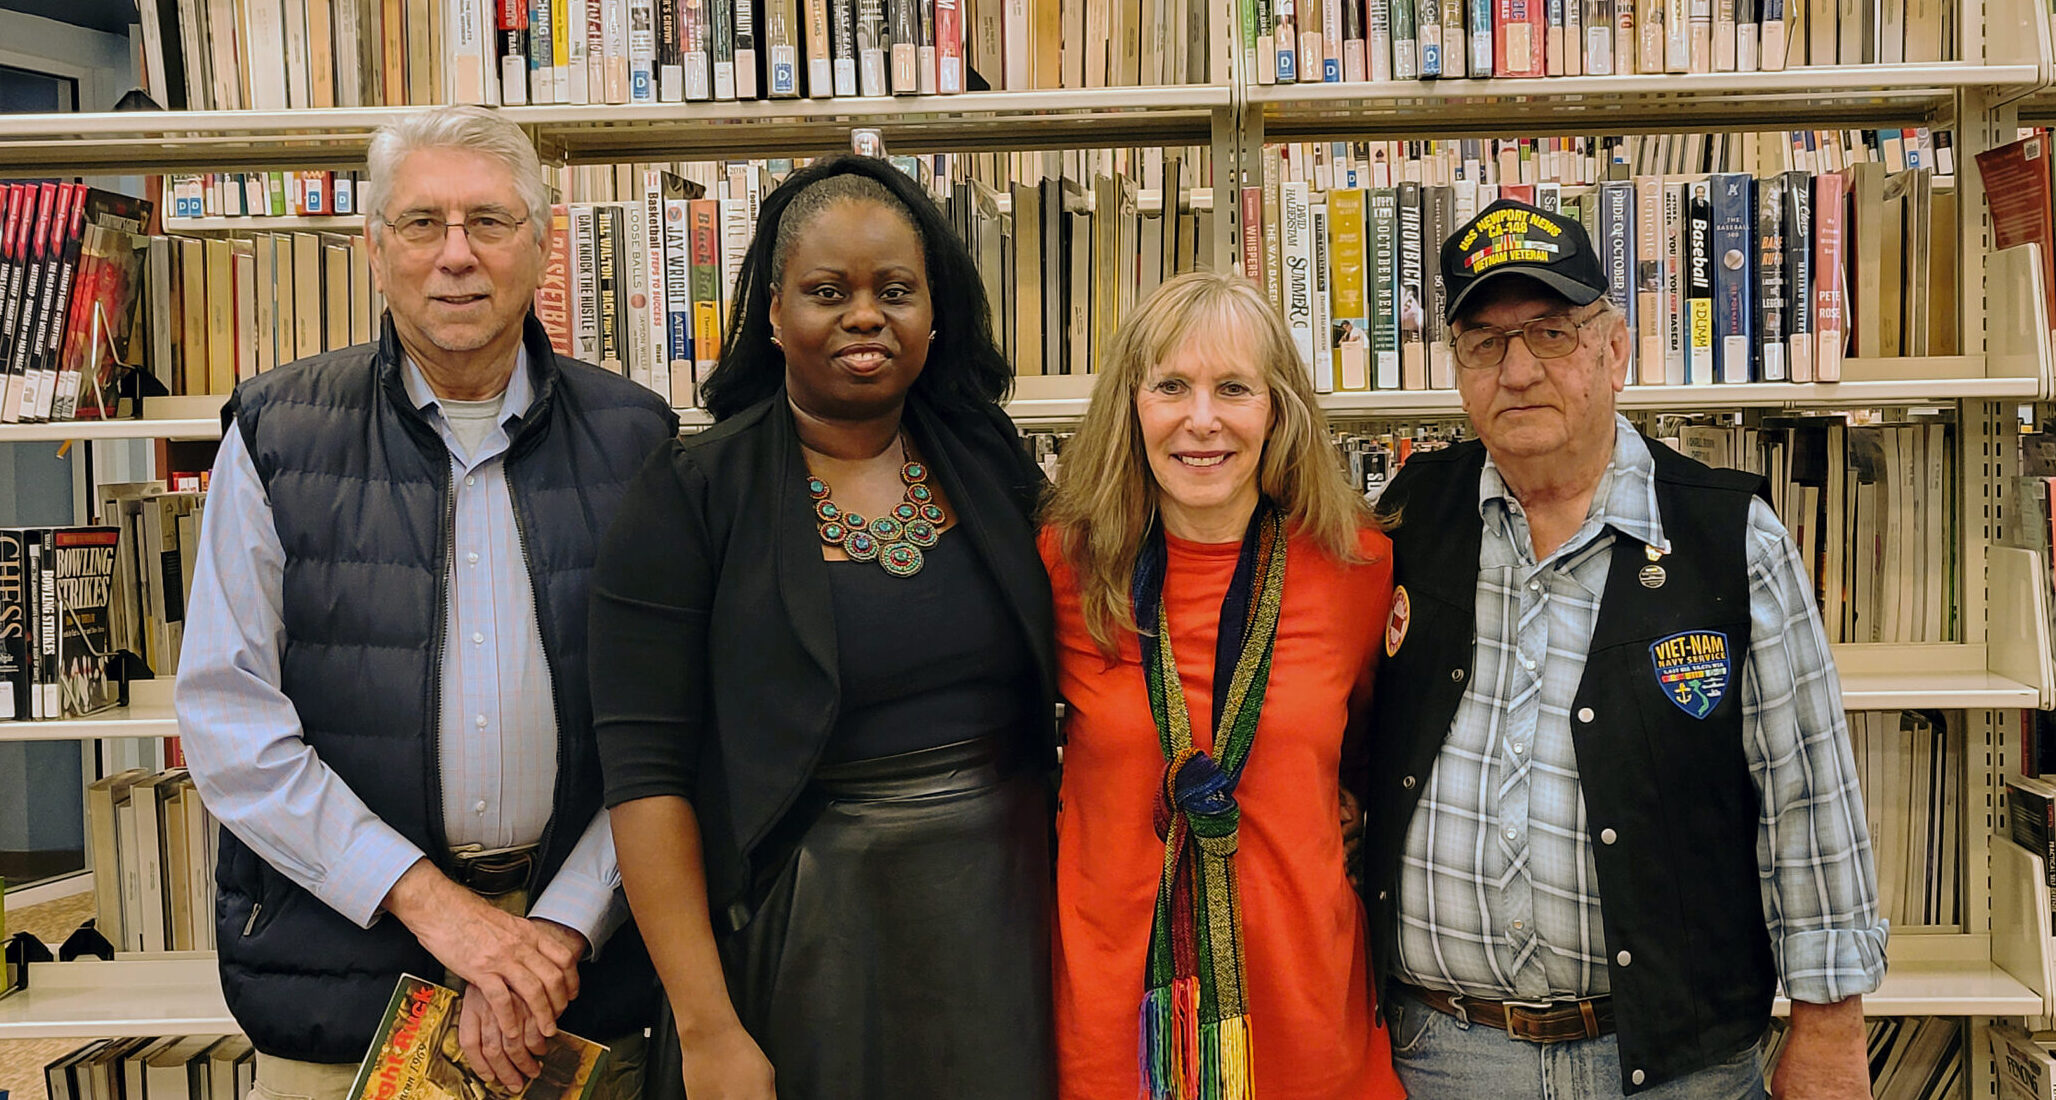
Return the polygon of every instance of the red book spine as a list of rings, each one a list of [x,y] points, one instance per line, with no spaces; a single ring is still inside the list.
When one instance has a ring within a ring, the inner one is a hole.
[[[499,73],[503,103],[512,106],[527,104],[529,73],[527,61],[528,0],[499,0],[496,19],[497,41],[496,54],[500,67]]]
[[[1263,198],[1261,186],[1247,186],[1242,189],[1242,267],[1245,277],[1258,286],[1263,285],[1262,253]]]
[[[1496,0],[1494,21],[1495,75],[1502,77],[1537,77],[1545,75],[1546,28],[1542,0]]]
[[[1816,177],[1813,212],[1814,246],[1814,271],[1815,381],[1838,382],[1848,333],[1847,291],[1844,241],[1846,178],[1837,172]]]
[[[24,207],[31,205],[27,198],[34,193],[31,185],[0,184],[0,192],[6,195],[7,206],[0,224],[0,410],[4,410],[12,387],[7,366],[10,356],[24,266],[19,257]]]
[[[569,299],[571,252],[568,205],[556,204],[551,207],[550,253],[543,270],[542,282],[536,293],[535,312],[550,338],[551,344],[559,355],[570,357],[573,353]]]
[[[934,28],[938,69],[938,94],[956,94],[965,91],[963,54],[964,42],[961,0],[934,0]]]

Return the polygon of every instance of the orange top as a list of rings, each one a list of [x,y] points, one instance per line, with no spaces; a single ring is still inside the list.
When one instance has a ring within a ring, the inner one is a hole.
[[[1346,876],[1336,809],[1344,727],[1364,714],[1392,594],[1391,547],[1384,534],[1367,529],[1360,538],[1365,563],[1344,567],[1298,536],[1289,540],[1283,600],[1266,701],[1236,795],[1241,811],[1237,856],[1257,1095],[1264,1100],[1358,1100],[1404,1096],[1391,1068],[1386,1031],[1372,1021],[1364,915]],[[1067,1100],[1126,1100],[1141,1094],[1138,1021],[1153,905],[1164,853],[1151,818],[1164,764],[1134,637],[1123,638],[1119,662],[1110,667],[1086,630],[1073,574],[1046,529],[1040,543],[1055,594],[1060,690],[1068,711],[1058,833],[1054,995],[1060,1096]],[[1240,544],[1201,544],[1169,539],[1164,601],[1197,748],[1211,750],[1211,683],[1220,609],[1237,561]]]

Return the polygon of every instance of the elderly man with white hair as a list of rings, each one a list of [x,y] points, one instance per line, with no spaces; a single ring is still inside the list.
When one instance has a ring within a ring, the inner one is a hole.
[[[257,1047],[259,1095],[314,1100],[345,1095],[402,972],[464,984],[459,1038],[473,1069],[512,1088],[540,1073],[546,1038],[562,1028],[615,1046],[604,1097],[640,1091],[643,1033],[658,1005],[654,971],[625,911],[598,770],[586,673],[587,579],[599,537],[642,459],[676,432],[676,417],[657,396],[611,373],[556,355],[531,309],[548,251],[548,198],[534,148],[516,126],[481,108],[424,109],[383,128],[370,144],[366,227],[374,277],[389,306],[377,342],[314,356],[242,382],[227,405],[195,575],[175,700],[189,765],[208,807],[222,821],[217,926],[222,985],[233,1014]]]

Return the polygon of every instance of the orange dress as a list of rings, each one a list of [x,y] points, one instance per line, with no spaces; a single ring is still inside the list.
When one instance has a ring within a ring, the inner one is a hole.
[[[1345,567],[1299,537],[1292,537],[1268,693],[1236,795],[1241,811],[1236,869],[1241,898],[1255,1078],[1259,1100],[1358,1100],[1404,1096],[1390,1065],[1387,1031],[1374,1023],[1368,987],[1365,921],[1358,898],[1346,879],[1336,805],[1343,735],[1352,715],[1364,715],[1392,594],[1391,547],[1384,534],[1367,529],[1360,538],[1365,563]],[[1085,628],[1074,577],[1048,530],[1040,541],[1055,595],[1060,692],[1068,710],[1058,832],[1054,989],[1059,1091],[1063,1100],[1130,1100],[1141,1095],[1138,1018],[1153,905],[1164,851],[1151,822],[1164,764],[1133,636],[1123,639],[1119,662],[1109,666]],[[1211,750],[1211,682],[1220,608],[1238,558],[1239,544],[1200,544],[1169,538],[1165,606],[1197,748]]]

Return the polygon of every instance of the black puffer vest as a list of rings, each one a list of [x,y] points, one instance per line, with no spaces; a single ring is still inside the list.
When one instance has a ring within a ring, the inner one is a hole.
[[[1570,725],[1594,850],[1625,1091],[1632,1093],[1718,1062],[1757,1041],[1767,1027],[1776,978],[1759,888],[1756,849],[1757,797],[1744,754],[1741,687],[1751,630],[1746,552],[1750,497],[1766,491],[1757,475],[1711,469],[1649,440],[1662,528],[1671,545],[1659,585],[1643,583],[1647,548],[1634,538],[1618,538]],[[1473,672],[1478,566],[1482,529],[1477,502],[1485,449],[1472,442],[1413,456],[1380,500],[1381,511],[1401,517],[1393,531],[1396,586],[1406,592],[1407,624],[1389,629],[1375,704],[1373,780],[1365,884],[1379,987],[1396,959],[1401,862],[1408,829]]]
[[[244,381],[224,408],[224,430],[239,430],[267,492],[284,555],[282,688],[303,722],[305,740],[373,812],[433,858],[447,862],[437,742],[453,487],[450,457],[438,433],[404,391],[402,351],[388,319],[380,342],[325,354]],[[654,447],[676,434],[677,418],[656,395],[615,375],[554,354],[539,323],[529,317],[523,331],[536,397],[512,432],[504,462],[552,684],[559,737],[555,796],[530,896],[547,886],[602,803],[586,665],[588,581],[597,546],[630,479]],[[361,1060],[403,971],[439,980],[445,970],[399,921],[387,915],[363,930],[298,887],[223,829],[219,850],[217,936],[223,988],[233,1014],[259,1050],[283,1058],[332,1063]],[[632,924],[616,933],[581,971],[581,992],[560,1020],[564,1029],[601,1040],[643,1028],[654,1016],[659,988],[646,951]]]

